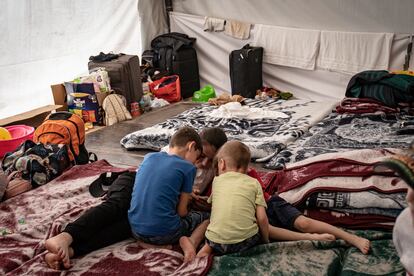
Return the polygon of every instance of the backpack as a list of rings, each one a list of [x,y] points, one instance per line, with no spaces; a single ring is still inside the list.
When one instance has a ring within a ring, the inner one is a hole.
[[[198,63],[196,50],[194,46],[196,39],[184,34],[174,32],[161,35],[154,38],[151,42],[151,46],[154,54],[152,60],[154,68],[159,68],[166,71],[170,75],[178,75],[180,79],[181,95],[184,99],[192,96],[194,92],[200,89],[200,83]]]
[[[126,100],[124,96],[116,94],[109,94],[104,100],[102,106],[105,112],[105,117],[104,122],[106,126],[109,126],[119,122],[132,119],[132,117],[129,111],[127,110],[126,105]]]
[[[151,41],[151,45],[153,52],[153,57],[152,62],[154,67],[156,67],[167,70],[171,74],[175,73],[173,69],[173,61],[175,60],[174,56],[182,49],[187,48],[193,48],[196,38],[191,38],[187,35],[179,33],[173,32],[174,33],[169,33],[158,36]]]
[[[50,144],[65,144],[67,147],[70,161],[76,164],[85,164],[89,163],[91,154],[95,156],[93,162],[97,159],[95,154],[88,153],[84,144],[85,142],[85,128],[83,120],[78,115],[68,112],[63,111],[50,114],[44,121],[35,131],[33,140],[37,143]]]

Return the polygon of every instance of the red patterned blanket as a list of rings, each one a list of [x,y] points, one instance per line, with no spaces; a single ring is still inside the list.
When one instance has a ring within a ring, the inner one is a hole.
[[[117,168],[112,166],[104,160],[86,165],[74,167],[56,179],[45,185],[0,203],[0,275],[58,275],[62,272],[49,269],[43,259],[45,254],[44,241],[60,232],[66,224],[77,218],[87,209],[100,203],[101,199],[90,196],[88,189],[89,184],[102,173],[108,171],[120,171],[125,169]],[[163,249],[141,249],[132,238],[94,252],[82,257],[73,259],[73,267],[63,274],[68,275],[197,275],[205,275],[211,266],[211,258],[200,258],[188,264],[183,264],[183,255],[178,251]]]

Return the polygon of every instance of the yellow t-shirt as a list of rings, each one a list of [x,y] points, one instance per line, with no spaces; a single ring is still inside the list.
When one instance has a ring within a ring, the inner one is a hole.
[[[206,237],[213,242],[224,244],[233,244],[238,243],[253,236],[258,233],[259,229],[256,220],[256,205],[267,207],[263,194],[262,188],[257,180],[245,174],[234,172],[227,172],[215,178],[213,182],[212,193],[208,200],[209,203],[212,203],[212,208],[210,222],[206,232]]]

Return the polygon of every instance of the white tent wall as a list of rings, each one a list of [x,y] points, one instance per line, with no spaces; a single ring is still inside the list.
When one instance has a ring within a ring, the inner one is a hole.
[[[137,54],[141,54],[140,31],[137,0],[1,0],[0,8],[0,119],[49,104],[53,104],[53,100],[50,85],[70,80],[83,74],[87,74],[87,63],[91,55],[97,55],[100,51],[107,52]]]
[[[141,23],[141,40],[142,50],[149,49],[151,48],[150,43],[152,39],[158,35],[163,34],[168,32],[167,15],[164,0],[138,0],[138,7],[139,15]]]
[[[173,7],[175,12],[170,15],[171,31],[183,32],[198,39],[196,44],[200,69],[201,85],[209,83],[214,85],[219,92],[231,91],[229,75],[228,56],[231,51],[240,48],[251,40],[237,40],[219,33],[203,32],[204,15],[226,19],[233,19],[255,24],[263,24],[304,29],[310,29],[355,32],[387,32],[396,33],[391,51],[389,69],[402,69],[407,45],[409,41],[408,34],[414,32],[414,0],[311,0],[265,0],[253,1],[245,0],[231,1],[211,0],[207,1],[191,0],[175,0]],[[332,99],[338,100],[344,97],[346,86],[352,75],[318,69],[311,71],[282,66],[272,65],[264,63],[263,68],[264,85],[274,87],[293,92],[296,97],[315,100]],[[411,70],[414,66],[414,58],[411,58]],[[254,37],[254,26],[251,33]]]

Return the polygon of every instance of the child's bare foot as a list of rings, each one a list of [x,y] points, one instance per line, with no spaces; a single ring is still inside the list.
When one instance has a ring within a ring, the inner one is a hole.
[[[61,269],[60,268],[61,263],[62,263],[60,258],[57,254],[51,253],[47,253],[45,256],[45,261],[50,268],[57,270]]]
[[[163,249],[170,249],[170,250],[172,249],[172,245],[157,245],[146,243],[141,241],[137,241],[138,245],[143,248],[146,249],[154,248]]]
[[[336,239],[336,237],[334,235],[326,233],[322,234],[315,233],[311,233],[310,236],[310,240],[328,241],[335,241]]]
[[[370,249],[370,241],[366,239],[352,234],[352,235],[347,242],[352,245],[356,247],[364,254],[368,254],[368,253]]]
[[[182,248],[184,255],[184,263],[189,262],[195,259],[196,255],[196,251],[194,246],[192,242],[189,237],[184,236],[180,238],[179,243],[181,248]]]
[[[73,255],[73,250],[70,246],[73,240],[71,235],[65,232],[63,232],[53,237],[46,240],[45,245],[46,249],[51,253],[57,255],[65,268],[70,268],[70,257],[74,256]],[[51,258],[50,255],[49,258]]]
[[[212,249],[206,242],[204,245],[197,254],[196,257],[204,257],[209,255],[212,254]]]

